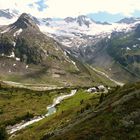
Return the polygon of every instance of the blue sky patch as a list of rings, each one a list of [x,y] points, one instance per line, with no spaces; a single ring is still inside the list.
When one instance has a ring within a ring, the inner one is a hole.
[[[45,4],[45,0],[41,0],[35,3],[39,5],[39,6],[38,10],[41,11],[42,11],[47,8],[47,5]]]

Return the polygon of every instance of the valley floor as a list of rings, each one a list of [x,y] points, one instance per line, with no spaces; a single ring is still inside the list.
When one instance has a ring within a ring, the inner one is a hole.
[[[100,92],[96,95],[88,92],[84,89],[78,89],[77,93],[76,94],[76,90],[72,90],[71,94],[69,94],[71,89],[58,89],[46,91],[34,91],[34,90],[16,87],[10,88],[12,87],[8,87],[1,85],[0,94],[0,110],[1,114],[0,115],[0,126],[7,126],[8,134],[12,133],[12,134],[9,139],[22,139],[22,136],[27,140],[28,139],[33,139],[33,138],[36,134],[36,126],[37,128],[40,126],[44,125],[49,122],[54,121],[53,125],[47,125],[48,129],[46,127],[44,131],[38,131],[38,136],[36,136],[36,139],[39,139],[45,135],[47,131],[50,132],[50,130],[54,128],[54,125],[58,126],[58,127],[63,126],[63,120],[66,124],[67,123],[75,116],[84,110],[88,109],[91,105],[96,103],[96,99],[98,103],[98,99],[100,95]],[[50,103],[55,102],[50,106],[52,107],[48,106],[49,108],[54,109],[54,113],[56,112],[54,116],[52,110],[48,110],[51,116],[47,115],[47,118],[44,117],[47,111],[47,105],[52,104]],[[57,112],[55,110],[54,106],[55,106],[57,105]],[[92,104],[92,98],[95,98],[95,100]],[[65,99],[60,105],[58,105],[63,99]],[[25,134],[22,135],[23,131]],[[66,99],[67,98],[68,98],[71,97],[70,99]],[[60,119],[62,116],[62,120]],[[32,133],[32,136],[31,134],[27,133]],[[37,117],[34,116],[39,116]]]
[[[21,123],[28,122],[38,118],[33,118],[36,116],[41,116],[42,118],[34,123],[25,127],[21,127],[21,129],[17,129],[14,125],[14,130],[9,136],[9,140],[33,140],[31,139],[38,140],[77,140],[81,139],[85,140],[90,139],[101,139],[106,140],[111,139],[118,140],[123,140],[126,138],[130,140],[138,140],[140,137],[139,133],[140,129],[139,125],[140,123],[139,101],[140,97],[140,82],[132,85],[125,85],[122,87],[113,87],[107,92],[100,91],[96,92],[95,91],[91,92],[85,88],[81,88],[77,87],[77,92],[70,88],[57,89],[53,90],[45,91],[37,91],[29,89],[14,87],[8,87],[1,85],[0,92],[0,126],[10,126]],[[47,112],[47,106],[52,109],[51,115],[44,117]]]

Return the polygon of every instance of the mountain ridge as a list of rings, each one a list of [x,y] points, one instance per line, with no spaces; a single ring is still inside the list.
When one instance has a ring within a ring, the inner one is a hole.
[[[69,85],[78,84],[78,85],[82,83],[84,85],[85,80],[90,86],[93,81],[98,83],[102,82],[102,77],[94,72],[91,72],[90,68],[84,64],[80,62],[75,62],[76,58],[72,59],[64,48],[62,44],[50,37],[42,33],[32,17],[26,14],[22,14],[15,23],[11,24],[8,26],[3,26],[0,28],[1,30],[0,44],[1,64],[4,67],[0,69],[2,73],[7,73],[6,77],[1,76],[1,79],[8,81],[12,81],[13,80],[20,83],[22,81],[29,83],[40,82],[51,84]],[[105,77],[104,77],[108,82],[113,83]],[[13,75],[16,77],[14,79]],[[11,62],[12,64],[8,64]],[[5,69],[5,71],[2,70]]]

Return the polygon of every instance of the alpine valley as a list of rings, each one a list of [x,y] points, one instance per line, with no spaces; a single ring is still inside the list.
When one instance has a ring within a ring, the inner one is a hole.
[[[115,23],[103,22],[96,21],[85,15],[80,15],[76,17],[68,17],[63,19],[49,18],[47,16],[43,18],[35,17],[30,14],[20,12],[14,9],[1,9],[0,12],[0,140],[83,140],[122,140],[126,139],[131,140],[136,140],[140,139],[140,82],[140,18],[125,18]]]

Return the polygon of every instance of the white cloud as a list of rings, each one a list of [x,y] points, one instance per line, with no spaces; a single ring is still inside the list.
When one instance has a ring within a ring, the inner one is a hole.
[[[59,17],[76,16],[80,14],[84,14],[93,13],[101,11],[104,12],[104,11],[109,13],[114,14],[120,13],[124,15],[129,16],[136,10],[139,10],[140,6],[140,0],[44,0],[45,4],[49,7],[40,12],[38,10],[39,6],[35,3],[40,0],[0,0],[0,9],[11,8],[15,8],[21,11],[21,12],[25,12],[30,13],[35,16],[44,17]],[[32,7],[27,6],[30,4],[34,4],[33,5]]]
[[[40,7],[35,3],[39,1],[40,0],[3,0],[5,1],[1,0],[0,1],[0,9],[9,9],[7,8],[19,10],[20,14],[21,13],[25,12],[30,13],[34,15],[39,15],[42,14],[38,11],[38,7]],[[28,5],[32,4],[32,7],[31,7]]]
[[[140,6],[140,0],[49,0],[45,3],[47,3],[49,7],[48,10],[46,10],[50,16],[64,17],[69,16],[75,16],[81,14],[95,13],[96,12],[103,11],[113,14],[122,13],[123,15],[127,15],[127,16],[132,14],[135,10],[139,10]]]
[[[39,0],[3,0],[5,1],[1,0],[0,1],[0,9],[4,9],[13,8],[19,8],[17,9],[21,8],[21,10],[28,7],[29,4],[34,3]]]

